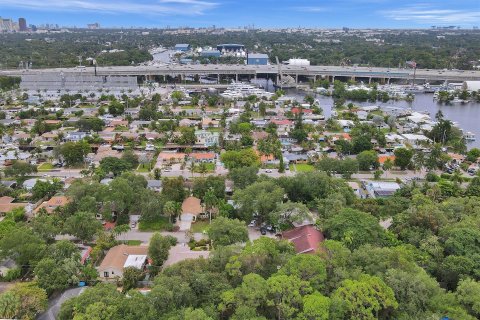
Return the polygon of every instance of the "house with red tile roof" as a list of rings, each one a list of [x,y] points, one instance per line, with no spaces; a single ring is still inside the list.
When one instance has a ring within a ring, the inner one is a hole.
[[[292,113],[297,115],[298,114],[302,113],[303,114],[311,114],[314,112],[310,109],[301,108],[297,107],[295,107],[291,109],[291,111]]]
[[[288,240],[289,242],[293,243],[295,250],[297,254],[304,254],[302,253],[310,254],[318,252],[320,245],[325,239],[324,235],[312,225],[306,225],[298,227],[285,231],[281,235],[282,239]]]
[[[196,162],[214,162],[216,157],[216,154],[213,152],[200,152],[196,153],[191,153],[189,154],[189,158],[190,158]]]

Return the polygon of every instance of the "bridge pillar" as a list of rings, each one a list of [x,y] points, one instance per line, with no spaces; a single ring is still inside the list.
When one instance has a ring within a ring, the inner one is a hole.
[[[255,72],[254,79],[255,80],[257,80],[257,74]]]
[[[372,80],[372,77],[369,77],[369,79],[368,83],[371,84]]]
[[[217,83],[220,83],[221,77],[220,79],[220,74],[217,74]]]
[[[295,77],[295,83],[298,84],[298,74],[296,74]]]
[[[390,80],[392,79],[388,78],[387,80],[387,84],[390,84]]]
[[[238,74],[235,74],[235,81],[238,82],[239,76],[238,78]]]
[[[332,82],[331,80],[332,84],[335,80],[335,76],[332,76]]]
[[[276,76],[276,84],[278,85],[280,81],[280,76],[278,73]]]

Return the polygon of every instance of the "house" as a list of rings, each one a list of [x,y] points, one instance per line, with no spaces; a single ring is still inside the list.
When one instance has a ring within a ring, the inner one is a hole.
[[[400,186],[399,184],[395,182],[375,181],[362,181],[362,183],[365,189],[368,193],[370,198],[384,198],[392,196],[399,188],[400,190]]]
[[[202,145],[206,147],[211,147],[219,144],[219,133],[217,132],[211,132],[204,130],[196,130],[195,132],[196,140],[196,144],[198,144]]]
[[[164,163],[179,163],[185,160],[186,153],[168,152],[160,152],[157,159],[157,166],[160,165],[160,166]]]
[[[3,196],[1,197],[0,198],[0,215],[2,215],[2,216],[16,208],[24,208],[29,204],[27,203],[16,203],[12,202],[16,199],[7,196]]]
[[[189,214],[197,216],[198,215],[202,213],[203,213],[203,208],[201,204],[201,200],[198,198],[191,196],[190,196],[183,201],[182,206],[182,213],[185,214]]]
[[[324,235],[312,225],[305,225],[282,232],[281,238],[293,243],[295,250],[297,254],[313,254],[319,251],[320,245],[325,239]]]
[[[361,196],[360,187],[358,182],[350,181],[347,182],[347,183],[349,187],[353,189],[355,195],[360,198]]]
[[[216,158],[216,154],[212,152],[199,152],[197,153],[193,153],[189,154],[189,157],[193,160],[198,163],[204,162],[205,163],[212,163],[214,162]]]
[[[41,209],[45,209],[48,213],[53,213],[54,210],[59,207],[62,207],[70,203],[70,199],[68,197],[64,196],[53,196],[47,201],[45,201],[37,207],[34,211],[35,214],[39,212]]]
[[[24,181],[23,186],[27,191],[31,191],[37,182],[37,181],[41,181],[45,182],[47,181],[46,179],[32,178]]]
[[[162,181],[160,180],[156,180],[151,179],[147,180],[147,189],[154,190],[152,191],[160,192],[162,188]]]
[[[406,142],[410,144],[415,146],[422,142],[431,142],[431,140],[427,137],[425,135],[419,134],[404,134],[401,136],[403,136]]]
[[[71,142],[77,142],[82,140],[87,137],[88,134],[85,132],[70,132],[65,136],[65,140]]]
[[[209,118],[203,118],[202,121],[202,128],[218,128],[220,125],[218,120],[216,120]]]
[[[114,247],[109,250],[99,267],[97,269],[100,279],[106,281],[117,278],[122,278],[124,269],[128,267],[133,267],[143,271],[148,263],[147,255],[148,251],[148,246],[130,246],[122,244]]]
[[[182,213],[180,217],[179,226],[179,231],[186,231],[190,230],[192,222],[196,221],[198,215],[202,214],[204,210],[201,204],[201,200],[195,197],[191,196],[183,200],[182,207]]]

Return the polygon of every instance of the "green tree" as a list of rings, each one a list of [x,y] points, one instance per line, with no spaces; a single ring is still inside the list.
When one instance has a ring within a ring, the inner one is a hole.
[[[64,290],[74,285],[78,285],[81,265],[78,253],[74,256],[58,260],[48,257],[46,257],[39,261],[34,270],[38,283],[41,288],[45,289],[48,294],[52,294],[54,292]]]
[[[307,281],[301,281],[297,276],[278,275],[274,275],[267,279],[268,293],[268,304],[274,308],[276,316],[276,319],[293,319],[301,310],[303,303],[303,296],[312,293],[312,289],[309,285]]]
[[[212,241],[214,245],[222,246],[226,246],[232,244],[246,242],[248,239],[248,232],[244,222],[234,219],[234,220],[223,217],[218,217],[213,220],[207,230],[207,234]]]
[[[14,161],[11,166],[5,168],[4,173],[6,176],[21,177],[37,172],[37,170],[36,166],[35,166],[23,161]]]
[[[124,152],[123,151],[122,157],[121,159],[129,164],[131,169],[138,167],[139,163],[139,157],[131,150],[129,149]]]
[[[279,205],[276,210],[269,214],[269,218],[270,222],[277,226],[282,230],[290,229],[293,225],[293,223],[302,223],[308,219],[313,220],[313,216],[307,206],[302,203],[297,203],[288,201]]]
[[[172,201],[182,203],[184,199],[185,199],[187,195],[184,186],[184,182],[182,177],[177,177],[175,178],[164,178],[163,181],[162,190],[161,194],[164,196],[167,201]]]
[[[47,308],[48,301],[46,292],[37,286],[35,282],[27,282],[25,283],[18,283],[6,292],[0,295],[0,316],[3,318],[30,319],[34,319]]]
[[[460,281],[457,288],[456,293],[457,298],[461,305],[465,307],[472,316],[479,318],[480,316],[480,282],[469,279],[465,279]]]
[[[94,213],[88,212],[77,212],[67,219],[64,224],[65,232],[74,236],[84,242],[87,241],[91,241],[96,233],[102,228],[100,221],[96,220]]]
[[[333,315],[335,319],[380,319],[388,318],[392,311],[399,306],[396,300],[392,289],[385,284],[380,278],[373,276],[363,275],[357,280],[352,280],[348,279],[342,282],[341,286],[333,293],[332,297]]]
[[[160,233],[155,233],[150,240],[148,251],[148,256],[152,259],[153,263],[151,270],[154,274],[158,273],[158,272],[163,264],[167,259],[169,254],[170,247],[172,246],[172,240],[167,237],[162,236]]]
[[[296,276],[301,280],[307,281],[314,290],[320,291],[324,289],[325,283],[327,276],[326,264],[324,260],[320,257],[316,255],[301,254],[303,255],[297,255],[288,260],[286,264],[281,267],[278,274],[292,275]]]
[[[363,151],[357,155],[356,159],[357,159],[359,167],[359,169],[365,171],[369,171],[373,169],[377,169],[379,166],[379,162],[378,157],[376,152],[372,150],[368,150],[370,151]]]
[[[28,266],[33,265],[40,260],[43,256],[44,251],[46,247],[45,242],[30,229],[25,227],[21,227],[19,228],[13,228],[6,233],[0,241],[0,256],[3,258],[12,258],[19,266]]]
[[[379,224],[378,220],[370,214],[349,208],[344,209],[338,214],[329,218],[325,222],[324,229],[328,237],[335,240],[341,240],[350,248],[357,248],[363,244],[369,243],[376,244],[382,244],[384,237],[384,231]]]
[[[300,314],[297,319],[300,320],[329,320],[329,311],[331,303],[330,299],[324,296],[317,292],[312,293],[314,294],[307,295],[303,297],[303,310]]]
[[[77,165],[83,162],[85,157],[91,150],[90,145],[85,141],[81,141],[79,142],[67,142],[61,145],[58,149],[58,154],[62,156],[65,161],[67,166],[72,166]]]
[[[413,156],[413,151],[405,148],[398,148],[394,150],[395,159],[393,163],[397,166],[401,168],[401,170],[405,170],[410,164]]]
[[[258,167],[260,164],[259,156],[257,154],[253,149],[249,148],[238,151],[228,151],[224,152],[221,156],[221,160],[224,164],[226,168],[231,169],[243,167]]]
[[[132,169],[131,163],[126,161],[127,160],[117,158],[115,157],[104,157],[100,162],[100,169],[107,173],[113,173],[114,176],[117,176],[121,174],[121,173]]]
[[[141,279],[142,275],[142,271],[134,267],[128,267],[123,270],[122,284],[122,292],[125,293],[134,288],[137,286],[137,282]]]
[[[237,189],[243,189],[248,186],[252,184],[257,180],[258,176],[258,168],[256,167],[240,167],[238,168],[234,168],[230,170],[228,175],[230,179],[234,182],[234,187]]]
[[[263,181],[261,182],[256,182],[252,184],[244,189],[237,189],[234,193],[233,198],[238,207],[238,210],[244,221],[251,220],[254,215],[258,215],[258,218],[263,221],[267,220],[269,213],[275,211],[282,202],[285,191],[274,182],[272,181]]]

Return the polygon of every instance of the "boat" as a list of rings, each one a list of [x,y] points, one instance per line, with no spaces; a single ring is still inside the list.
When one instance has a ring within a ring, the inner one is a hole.
[[[466,132],[464,135],[464,139],[467,141],[475,141],[476,139],[475,134],[471,132]]]
[[[457,104],[461,103],[462,104],[467,103],[470,101],[468,100],[464,100],[457,97],[454,98],[454,99],[449,102],[453,104]]]

